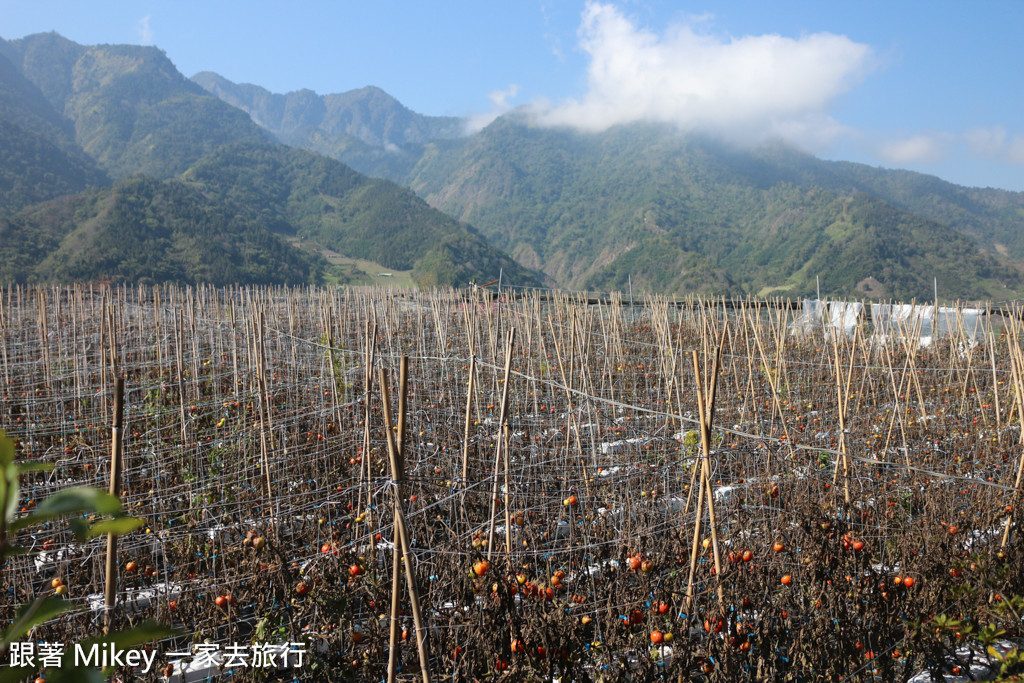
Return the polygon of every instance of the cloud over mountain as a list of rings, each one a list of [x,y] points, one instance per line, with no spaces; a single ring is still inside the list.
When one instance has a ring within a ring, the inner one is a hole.
[[[709,130],[733,139],[754,140],[779,135],[812,145],[824,143],[843,128],[828,113],[830,105],[872,67],[872,48],[841,35],[818,33],[792,38],[775,35],[746,36],[727,39],[699,33],[691,25],[679,23],[660,36],[638,26],[613,5],[591,2],[584,11],[580,31],[580,46],[589,56],[587,91],[581,98],[550,105],[534,105],[535,120],[544,125],[565,125],[597,132],[618,124],[639,121],[670,122],[686,129]]]

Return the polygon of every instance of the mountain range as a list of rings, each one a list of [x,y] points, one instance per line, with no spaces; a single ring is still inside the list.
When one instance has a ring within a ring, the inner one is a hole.
[[[779,142],[747,149],[664,125],[632,123],[594,134],[534,125],[527,112],[512,112],[471,133],[462,118],[417,115],[378,87],[322,96],[307,90],[278,95],[252,84],[236,84],[210,71],[185,79],[158,48],[131,46],[82,46],[53,33],[0,42],[0,236],[0,271],[8,282],[103,278],[138,281],[287,282],[344,281],[347,276],[321,257],[326,250],[410,274],[419,285],[458,285],[502,276],[514,284],[605,290],[628,288],[668,294],[809,295],[930,300],[936,283],[942,299],[1008,299],[1024,293],[1024,193],[958,186],[928,175],[819,159]]]
[[[663,293],[808,295],[819,290],[832,295],[872,298],[931,299],[936,284],[945,298],[1009,298],[1021,291],[1024,256],[1024,193],[962,187],[925,174],[819,159],[779,142],[743,149],[709,137],[683,133],[668,125],[632,124],[595,134],[533,125],[527,113],[508,113],[475,134],[454,135],[453,121],[413,115],[397,101],[372,88],[319,97],[307,91],[276,96],[257,86],[236,84],[206,71],[193,77],[205,89],[249,113],[255,122],[284,120],[275,111],[309,109],[334,112],[287,125],[264,123],[266,130],[281,140],[334,157],[360,171],[411,187],[434,207],[471,224],[524,265],[542,271],[552,283],[565,288],[623,289],[630,285]],[[338,125],[337,121],[367,120],[336,110],[342,100],[352,109],[377,111],[376,126]],[[402,137],[390,122],[398,120],[420,135]]]
[[[491,245],[474,229],[432,208],[410,190],[387,180],[368,177],[333,159],[281,143],[239,109],[219,100],[179,73],[163,52],[150,46],[81,46],[52,32],[0,43],[0,254],[0,279],[7,282],[94,280],[147,282],[291,284],[347,280],[321,256],[324,250],[373,263],[373,267],[409,271],[413,280],[423,286],[456,285],[506,275],[511,282],[537,286],[540,278]]]

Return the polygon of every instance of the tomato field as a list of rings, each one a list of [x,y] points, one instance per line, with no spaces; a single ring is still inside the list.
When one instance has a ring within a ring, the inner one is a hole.
[[[301,667],[256,669],[213,658],[206,674],[229,680],[504,680],[517,681],[790,680],[962,680],[1024,671],[1016,651],[1024,594],[1020,509],[1024,388],[1018,312],[989,317],[981,335],[951,334],[923,347],[911,330],[879,341],[863,323],[848,335],[827,329],[797,336],[789,329],[797,311],[764,302],[599,301],[557,293],[491,300],[477,292],[364,289],[73,288],[2,290],[1,427],[15,440],[19,461],[52,463],[53,470],[24,476],[17,507],[22,512],[64,486],[110,487],[115,378],[123,378],[121,500],[145,525],[117,540],[115,626],[150,619],[178,628],[178,637],[154,643],[158,671],[119,670],[121,680],[180,680],[195,658],[170,656],[202,644],[302,643]],[[26,528],[16,540],[29,552],[8,560],[0,579],[0,619],[9,624],[19,606],[46,592],[82,608],[49,620],[31,635],[38,641],[72,643],[97,634],[103,613],[105,539],[77,542],[64,521]]]

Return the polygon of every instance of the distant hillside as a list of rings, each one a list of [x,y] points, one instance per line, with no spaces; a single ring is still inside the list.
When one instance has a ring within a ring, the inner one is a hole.
[[[1003,253],[1024,261],[1024,193],[988,188],[975,188],[960,186],[926,174],[903,170],[884,169],[848,162],[825,161],[780,145],[763,147],[755,152],[743,155],[737,162],[740,167],[758,164],[764,168],[763,182],[774,183],[787,182],[804,186],[816,186],[841,194],[866,193],[907,211],[952,227],[972,237],[983,247],[993,253]]]
[[[244,112],[212,96],[182,76],[159,49],[133,46],[82,46],[50,32],[0,44],[0,216],[0,281],[60,281],[105,279],[140,282],[287,283],[318,281],[326,265],[320,257],[289,246],[288,238],[305,237],[340,254],[408,272],[419,285],[463,285],[474,279],[491,280],[503,271],[511,283],[539,285],[538,277],[495,248],[473,230],[430,207],[411,191],[387,181],[367,178],[337,161],[278,144]],[[379,112],[388,105],[369,95],[348,108]],[[113,185],[101,168],[120,181]],[[331,278],[347,277],[334,269]]]
[[[52,32],[0,43],[0,211],[7,259],[2,272],[16,279],[109,277],[141,280],[292,281],[319,277],[322,261],[290,250],[281,238],[305,237],[340,255],[411,273],[420,285],[458,284],[504,276],[515,284],[553,283],[564,288],[635,289],[669,293],[810,295],[820,280],[823,295],[929,299],[935,278],[942,298],[1001,299],[1024,295],[1024,193],[960,187],[927,175],[821,160],[777,143],[749,151],[659,125],[623,125],[598,134],[535,127],[515,112],[468,136],[460,119],[417,115],[376,87],[323,97],[307,90],[280,96],[203,71],[190,82],[156,47],[79,45]],[[277,144],[275,138],[334,159]],[[360,169],[394,181],[368,179]],[[202,254],[198,244],[209,244],[215,253]]]
[[[144,283],[169,282],[224,285],[239,283],[276,284],[296,284],[316,281],[319,266],[314,259],[293,248],[266,229],[178,181],[161,181],[135,176],[107,188],[102,188],[36,205],[7,220],[0,219],[0,282],[60,282],[108,280]]]
[[[38,89],[22,76],[13,64],[0,51],[0,215],[12,213],[31,204],[107,182],[105,175],[75,142],[71,123],[57,115]]]
[[[7,53],[21,59],[14,64],[44,95],[57,113],[72,122],[76,142],[116,179],[140,172],[158,178],[169,178],[181,172],[203,155],[226,143],[247,139],[266,139],[268,135],[242,112],[212,96],[180,74],[162,51],[154,47],[119,45],[81,46],[54,33],[39,34],[8,42]]]
[[[370,86],[342,93],[319,95],[309,89],[283,94],[275,94],[255,85],[234,83],[212,72],[200,72],[191,79],[210,93],[248,113],[254,121],[272,133],[282,142],[346,161],[358,170],[388,168],[391,176],[407,172],[420,156],[424,142],[456,138],[464,134],[465,123],[461,118],[424,116],[410,110],[380,88]]]
[[[783,147],[749,152],[657,125],[622,126],[597,135],[533,127],[509,115],[465,140],[432,142],[406,181],[435,207],[473,225],[520,262],[541,270],[563,287],[621,288],[627,284],[666,293],[811,294],[820,275],[824,293],[839,296],[925,298],[935,277],[942,295],[948,298],[1006,298],[1024,289],[1019,258],[1012,260],[987,247],[999,233],[1012,256],[1013,235],[1024,232],[1024,218],[1014,209],[1024,198],[1020,193],[968,190],[917,174],[889,172],[858,165],[825,162]]]
[[[510,252],[521,264],[544,272],[550,280],[566,288],[637,286],[664,293],[810,294],[820,281],[829,295],[909,298],[930,296],[935,277],[943,297],[1002,298],[1024,293],[1020,273],[1024,258],[1024,193],[961,187],[924,174],[821,160],[778,143],[746,151],[660,125],[624,125],[596,135],[535,127],[513,112],[474,135],[459,136],[460,125],[441,129],[420,126],[416,135],[399,141],[383,134],[400,110],[407,121],[411,114],[386,94],[370,89],[348,94],[355,100],[380,102],[379,106],[364,106],[343,126],[325,125],[326,100],[308,91],[276,96],[257,86],[235,84],[205,72],[195,77],[207,90],[240,107],[283,141],[339,159],[359,170],[412,187],[431,204],[462,221],[475,225],[492,243]]]
[[[413,277],[420,285],[459,285],[474,280],[491,280],[503,271],[509,282],[524,285],[540,285],[536,276],[491,245],[474,230],[431,208],[411,191],[387,180],[371,179],[332,159],[280,145],[242,143],[221,149],[202,159],[182,176],[190,184],[263,225],[280,232],[293,232],[349,256],[374,261],[388,268],[413,271]]]

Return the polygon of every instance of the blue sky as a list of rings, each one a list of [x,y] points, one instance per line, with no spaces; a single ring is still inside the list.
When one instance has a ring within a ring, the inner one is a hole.
[[[203,69],[282,93],[307,87],[323,94],[376,85],[423,114],[469,116],[479,126],[511,107],[525,107],[541,125],[571,125],[593,130],[638,119],[666,120],[688,129],[705,129],[746,144],[783,136],[818,156],[921,171],[964,185],[1024,189],[1024,0],[949,1],[765,2],[761,0],[706,0],[700,3],[657,0],[462,0],[391,2],[224,0],[0,0],[0,37],[11,39],[51,29],[81,44],[112,43],[151,44],[160,47],[187,77]]]

